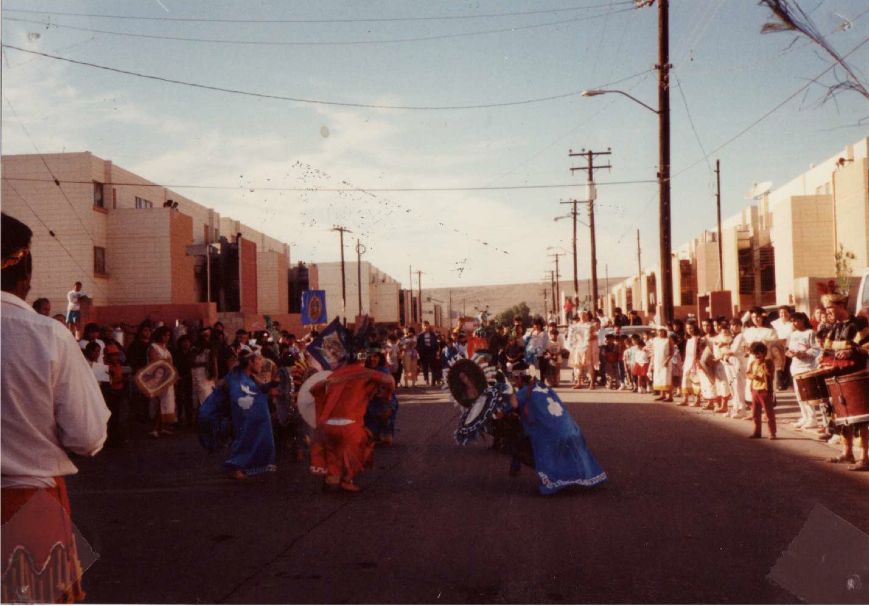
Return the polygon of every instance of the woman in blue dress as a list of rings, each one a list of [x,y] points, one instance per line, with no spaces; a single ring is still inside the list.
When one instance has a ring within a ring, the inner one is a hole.
[[[587,447],[582,433],[554,390],[530,377],[523,377],[523,385],[516,395],[516,399],[523,429],[530,439],[533,451],[534,465],[540,481],[539,490],[544,495],[551,494],[570,486],[594,486],[606,480],[607,476]]]
[[[242,480],[251,475],[276,471],[275,458],[275,448],[269,406],[269,391],[274,383],[258,384],[254,378],[262,369],[263,358],[257,349],[252,352],[242,351],[239,355],[238,365],[224,378],[230,405],[233,435],[229,458],[225,461],[224,466],[233,478]]]

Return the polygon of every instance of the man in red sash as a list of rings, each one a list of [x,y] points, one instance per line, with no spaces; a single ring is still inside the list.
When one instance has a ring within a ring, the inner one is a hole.
[[[30,252],[31,231],[24,223],[2,213],[2,344],[0,400],[2,419],[2,446],[0,459],[2,512],[2,602],[75,602],[85,598],[80,582],[82,572],[76,548],[64,476],[77,473],[77,469],[65,451],[91,457],[101,449],[106,438],[109,413],[97,382],[71,333],[55,320],[38,314],[24,300],[30,288],[33,261]]]

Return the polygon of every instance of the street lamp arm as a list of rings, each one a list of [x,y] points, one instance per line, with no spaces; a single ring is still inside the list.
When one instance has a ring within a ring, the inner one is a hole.
[[[646,108],[656,114],[660,112],[649,105],[626,92],[620,90],[610,89],[592,89],[590,90],[585,90],[581,92],[581,96],[588,97],[596,96],[613,93],[622,95],[630,99]]]

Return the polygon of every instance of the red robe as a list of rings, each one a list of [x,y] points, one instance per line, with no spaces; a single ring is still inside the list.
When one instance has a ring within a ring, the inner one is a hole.
[[[325,467],[327,471],[327,482],[334,483],[341,481],[351,482],[356,474],[367,464],[371,463],[373,452],[373,442],[364,425],[364,416],[369,401],[378,390],[386,390],[389,398],[394,387],[394,381],[391,376],[357,364],[348,364],[332,372],[326,381],[312,389],[316,404],[317,416],[317,426],[311,452],[311,467]]]

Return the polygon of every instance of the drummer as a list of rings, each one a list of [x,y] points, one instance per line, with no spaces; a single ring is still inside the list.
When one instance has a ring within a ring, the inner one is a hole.
[[[859,347],[857,340],[860,330],[857,320],[847,309],[848,296],[833,292],[825,294],[820,298],[827,315],[827,325],[819,331],[818,338],[822,348],[821,367],[836,368],[838,376],[851,374],[866,369],[867,363],[867,353]],[[835,463],[851,463],[849,469],[855,471],[869,471],[869,424],[863,423],[852,426],[842,426],[840,430],[843,444],[843,454],[829,460]],[[862,455],[859,462],[855,461],[853,449],[854,433],[860,437]]]

